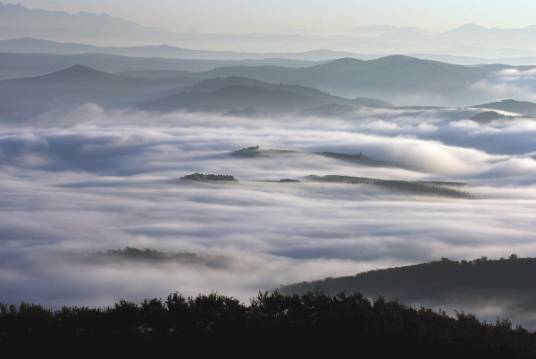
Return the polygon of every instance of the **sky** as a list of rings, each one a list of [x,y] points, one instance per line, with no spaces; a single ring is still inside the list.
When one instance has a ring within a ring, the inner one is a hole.
[[[295,31],[336,32],[360,26],[385,25],[422,28],[432,31],[444,31],[468,23],[477,23],[486,27],[519,28],[535,24],[536,1],[530,0],[451,0],[447,1],[415,0],[402,1],[398,0],[257,0],[94,0],[20,0],[14,1],[4,0],[5,3],[18,3],[28,7],[72,12],[85,11],[110,14],[121,17],[146,25],[176,31],[221,32],[247,33],[256,32],[291,32]]]

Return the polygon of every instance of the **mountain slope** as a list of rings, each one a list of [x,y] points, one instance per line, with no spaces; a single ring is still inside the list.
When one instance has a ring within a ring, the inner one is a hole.
[[[391,299],[398,299],[410,303],[452,307],[474,307],[484,310],[488,305],[510,310],[512,314],[529,313],[536,314],[536,288],[532,284],[536,266],[536,258],[522,258],[512,255],[509,259],[489,260],[485,257],[472,261],[453,261],[446,259],[429,263],[367,272],[348,277],[330,278],[319,281],[300,283],[282,287],[283,293],[304,293],[315,290],[332,295],[342,292],[352,293],[359,292],[372,297],[381,295]]]

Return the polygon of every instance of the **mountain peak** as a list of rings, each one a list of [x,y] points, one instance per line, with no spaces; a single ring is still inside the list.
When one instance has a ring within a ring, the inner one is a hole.
[[[104,72],[99,71],[87,66],[78,64],[76,64],[72,66],[60,71],[56,72],[56,74],[63,73],[63,74],[76,75],[98,74],[104,74]]]
[[[346,63],[358,63],[363,61],[355,58],[349,57],[344,57],[346,58],[342,58],[332,61],[331,63],[343,64]]]
[[[114,75],[105,72],[99,71],[87,66],[77,64],[72,66],[65,69],[61,70],[39,77],[40,79],[56,81],[68,81],[91,80],[100,79],[113,77]]]
[[[504,99],[500,101],[500,103],[505,104],[534,104],[533,102],[525,101],[521,101],[513,99]]]
[[[484,27],[475,23],[469,23],[460,26],[450,31],[451,32],[465,32],[484,31],[488,29]]]
[[[323,67],[328,68],[332,67],[339,68],[346,68],[355,66],[364,62],[365,61],[361,60],[349,57],[348,57],[337,59],[317,66],[319,67]]]
[[[414,57],[403,55],[389,55],[391,56],[387,56],[376,59],[370,60],[368,62],[372,63],[395,66],[402,64],[406,64],[420,61],[419,59]]]

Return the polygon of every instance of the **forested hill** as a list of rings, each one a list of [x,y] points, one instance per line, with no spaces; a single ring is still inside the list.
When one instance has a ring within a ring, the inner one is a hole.
[[[373,297],[379,295],[412,303],[416,302],[437,303],[442,304],[468,302],[487,302],[491,301],[515,303],[515,305],[525,309],[536,309],[536,288],[533,284],[536,271],[536,258],[522,258],[512,255],[509,259],[491,260],[485,257],[470,261],[454,261],[444,258],[440,261],[403,267],[372,271],[346,277],[332,278],[311,282],[300,283],[286,286],[281,289],[283,293],[304,293],[317,290],[331,295],[343,292],[349,293],[358,292]]]

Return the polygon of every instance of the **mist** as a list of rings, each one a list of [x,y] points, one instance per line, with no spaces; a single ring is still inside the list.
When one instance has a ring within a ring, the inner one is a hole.
[[[120,298],[136,300],[177,291],[189,295],[214,291],[247,300],[261,290],[270,290],[284,284],[333,276],[348,275],[371,269],[422,262],[443,257],[455,258],[498,257],[513,253],[535,257],[533,213],[536,209],[536,128],[533,121],[477,123],[454,110],[398,110],[362,109],[342,118],[297,117],[251,118],[180,112],[165,114],[128,110],[107,111],[95,105],[85,105],[63,116],[42,114],[39,124],[2,127],[0,137],[0,292],[3,302],[33,301],[56,307],[65,304],[107,305]],[[471,199],[448,198],[407,193],[375,185],[307,182],[308,175],[336,175],[412,181],[458,181],[467,183],[463,190],[471,194]],[[115,260],[98,254],[127,247],[155,250],[165,254],[192,253],[204,259],[197,261],[165,260],[159,261]],[[324,151],[364,155],[390,165],[363,165],[319,155]],[[233,175],[239,182],[227,183],[184,181],[179,178],[195,172]],[[287,150],[292,152],[249,158],[232,157],[232,152],[253,145],[265,150]],[[285,177],[303,181],[299,183],[278,182]]]

